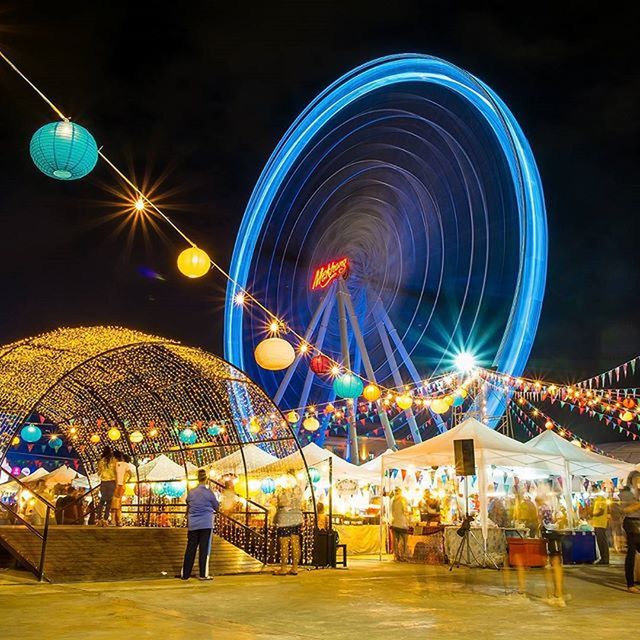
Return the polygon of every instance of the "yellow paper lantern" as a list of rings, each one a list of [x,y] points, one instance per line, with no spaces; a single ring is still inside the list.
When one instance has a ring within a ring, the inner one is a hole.
[[[252,417],[249,422],[249,428],[250,432],[255,434],[259,433],[261,429],[261,425],[256,417]]]
[[[304,420],[302,425],[304,429],[310,432],[314,432],[318,430],[320,426],[320,422],[314,417],[309,416]]]
[[[300,417],[298,413],[294,411],[290,411],[286,416],[286,420],[291,424],[293,424],[297,423],[300,419]]]
[[[620,419],[623,421],[628,422],[632,420],[634,416],[634,414],[630,411],[625,411],[620,414]]]
[[[256,361],[259,366],[267,370],[276,371],[288,368],[293,362],[295,358],[295,352],[292,345],[286,340],[276,337],[272,337],[261,341],[257,346],[254,352],[254,356]]]
[[[463,398],[466,398],[468,394],[467,390],[463,387],[460,387],[456,392],[456,394]]]
[[[454,399],[452,395],[448,395],[443,398],[444,402],[446,402],[449,407],[453,404],[454,400]]]
[[[90,436],[90,442],[93,444],[97,444],[99,443],[101,439],[99,434],[98,434],[95,433]]]
[[[206,252],[196,247],[189,247],[181,252],[178,257],[177,263],[179,271],[184,275],[190,278],[196,278],[204,276],[209,270],[211,265],[210,259]]]
[[[130,435],[129,438],[132,443],[137,444],[141,442],[144,438],[144,436],[142,432],[138,430],[134,430]]]
[[[329,415],[335,411],[335,408],[333,404],[329,403],[324,409],[324,411],[323,411],[325,415]]]
[[[20,443],[20,437],[18,436],[14,436],[12,440],[12,445],[15,446],[19,445]]]
[[[403,410],[406,410],[410,409],[413,403],[413,399],[408,394],[403,394],[396,397],[396,403],[399,408]]]
[[[381,397],[382,393],[379,387],[373,384],[368,384],[364,389],[362,394],[367,401],[371,402],[375,402]]]
[[[437,398],[432,401],[430,406],[431,410],[438,414],[444,414],[449,410],[450,406],[445,400],[441,398]]]
[[[112,427],[107,433],[108,438],[113,441],[118,441],[121,437],[121,432],[116,427]]]

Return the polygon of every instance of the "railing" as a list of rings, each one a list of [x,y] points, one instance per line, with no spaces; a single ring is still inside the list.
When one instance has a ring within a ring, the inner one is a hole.
[[[21,487],[32,495],[37,500],[44,504],[45,508],[43,528],[41,533],[36,527],[8,505],[0,501],[0,507],[12,516],[14,523],[18,522],[26,527],[26,529],[40,539],[41,543],[39,562],[36,566],[25,558],[23,560],[29,563],[35,571],[39,581],[45,580],[45,574],[44,570],[49,530],[49,524],[52,512],[55,512],[55,506],[36,493],[28,486],[10,472],[6,471],[4,472]]]

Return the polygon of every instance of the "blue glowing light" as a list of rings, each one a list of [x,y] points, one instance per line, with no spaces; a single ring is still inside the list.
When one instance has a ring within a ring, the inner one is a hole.
[[[243,325],[244,307],[232,304],[237,290],[234,281],[241,287],[247,286],[253,259],[260,250],[266,228],[283,189],[300,162],[309,155],[324,127],[357,101],[385,87],[425,83],[436,86],[460,98],[491,131],[503,159],[513,192],[519,229],[518,262],[513,296],[504,330],[501,334],[492,364],[505,373],[518,376],[522,373],[532,347],[539,319],[545,287],[547,258],[547,227],[542,185],[531,149],[515,118],[499,97],[482,82],[467,72],[443,60],[416,54],[401,54],[373,60],[351,71],[332,84],[307,106],[281,139],[266,165],[251,196],[239,231],[230,266],[231,280],[227,288],[225,314],[225,356],[231,363],[245,370],[243,347],[246,337]],[[502,412],[505,397],[489,392],[487,396],[487,415],[496,416]]]

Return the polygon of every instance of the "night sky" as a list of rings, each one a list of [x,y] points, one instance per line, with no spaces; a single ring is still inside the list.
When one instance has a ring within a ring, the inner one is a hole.
[[[550,241],[547,293],[529,372],[561,380],[595,374],[640,353],[640,305],[638,301],[638,139],[640,99],[636,22],[622,12],[599,13],[582,7],[523,15],[508,10],[479,10],[475,4],[449,11],[434,3],[387,2],[380,11],[370,2],[187,3],[161,9],[159,3],[49,3],[21,1],[8,2],[0,16],[1,47],[65,111],[90,130],[112,159],[157,187],[158,198],[177,223],[226,268],[245,205],[266,160],[286,128],[313,97],[342,74],[365,61],[386,54],[412,51],[440,56],[472,72],[496,91],[515,114],[533,149],[545,188]],[[187,281],[174,267],[180,239],[163,224],[164,239],[155,232],[127,241],[128,227],[118,232],[116,179],[102,164],[84,181],[66,183],[50,180],[38,172],[29,158],[28,141],[37,127],[56,118],[6,65],[0,66],[2,139],[0,206],[3,242],[0,342],[4,343],[64,325],[118,324],[174,338],[221,353],[224,280],[212,273],[203,281]],[[164,276],[156,281],[140,274],[145,267]]]

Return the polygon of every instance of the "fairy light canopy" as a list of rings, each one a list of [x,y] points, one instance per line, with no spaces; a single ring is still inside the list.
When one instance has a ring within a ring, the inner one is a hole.
[[[93,472],[104,445],[110,445],[130,454],[136,463],[165,454],[184,467],[209,465],[235,453],[243,457],[243,450],[250,444],[279,459],[302,453],[289,425],[267,395],[241,371],[223,360],[200,349],[186,346],[174,341],[123,328],[98,326],[78,328],[64,328],[0,347],[0,460],[4,459],[14,438],[32,414],[41,414],[60,426],[61,434],[73,444],[86,470]],[[184,431],[195,434],[187,439]]]

